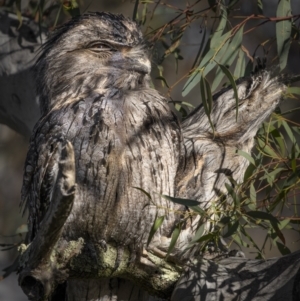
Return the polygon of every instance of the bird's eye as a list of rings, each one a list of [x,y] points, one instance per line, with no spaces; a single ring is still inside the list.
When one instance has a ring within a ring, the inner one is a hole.
[[[98,42],[100,43],[95,43],[91,45],[90,44],[89,50],[96,52],[109,51],[115,50],[114,49],[111,45],[104,43],[102,43]]]
[[[104,44],[96,44],[96,46],[95,44],[93,48],[96,48],[100,50],[105,50],[110,48],[106,45]]]

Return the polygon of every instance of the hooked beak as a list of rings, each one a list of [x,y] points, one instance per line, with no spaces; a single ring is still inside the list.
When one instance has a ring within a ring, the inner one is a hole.
[[[148,74],[150,74],[151,70],[151,64],[149,59],[147,58],[140,58],[136,59],[133,59],[130,63],[128,70],[138,72],[145,75]]]

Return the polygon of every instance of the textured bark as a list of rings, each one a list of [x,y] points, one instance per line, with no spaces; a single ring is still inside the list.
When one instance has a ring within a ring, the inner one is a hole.
[[[178,282],[171,298],[172,301],[213,300],[239,300],[243,301],[278,300],[294,301],[300,299],[299,288],[300,266],[300,253],[299,251],[287,256],[265,260],[253,260],[242,258],[232,257],[216,262],[202,260],[189,266]]]
[[[214,96],[215,100],[210,118],[215,130],[213,131],[209,121],[202,106],[195,110],[182,124],[182,129],[184,140],[184,151],[182,167],[177,174],[178,190],[178,195],[193,199],[199,200],[204,208],[223,194],[227,193],[224,184],[226,181],[229,185],[228,176],[232,176],[235,181],[241,183],[249,161],[237,153],[237,150],[241,150],[250,154],[254,143],[254,138],[262,122],[268,117],[278,104],[286,88],[277,78],[272,79],[270,74],[266,73],[253,77],[253,81],[245,80],[240,83],[237,88],[239,101],[238,114],[236,118],[236,100],[232,89],[219,93]]]
[[[123,279],[115,278],[114,279],[96,280],[97,279],[89,280],[88,279],[81,281],[71,280],[69,284],[67,292],[68,292],[68,301],[88,300],[99,301],[112,301],[116,300],[141,301],[164,301],[165,299],[160,298],[151,296],[144,290],[135,285],[131,282]]]
[[[69,213],[74,202],[75,166],[83,166],[88,173],[88,160],[80,163],[72,161],[72,148],[64,148],[58,138],[51,154],[52,161],[49,165],[55,173],[48,176],[56,183],[50,204],[31,244],[22,246],[20,284],[27,295],[34,300],[42,300],[51,294],[56,287],[68,279],[66,292],[69,300],[93,300],[102,301],[125,300],[142,300],[146,301],[161,300],[153,295],[172,300],[299,300],[299,252],[282,258],[263,261],[230,257],[217,262],[203,259],[194,259],[186,264],[167,262],[161,258],[169,245],[170,237],[162,237],[157,248],[144,250],[139,263],[133,261],[131,250],[126,247],[120,248],[111,242],[91,241],[89,237],[75,238],[85,225],[77,219],[75,225],[70,223]],[[170,161],[165,159],[164,167],[175,167],[176,156],[180,164],[178,171],[174,168],[170,182],[176,178],[176,196],[200,200],[202,208],[206,208],[222,194],[227,193],[223,186],[230,174],[237,182],[241,181],[248,162],[236,153],[237,149],[250,152],[254,142],[253,138],[262,121],[274,110],[285,88],[283,84],[269,78],[269,74],[264,74],[260,77],[240,84],[238,89],[240,101],[238,120],[235,119],[236,109],[232,90],[216,95],[211,118],[215,129],[213,133],[203,108],[199,107],[181,125],[183,141],[180,152],[175,147],[172,152],[177,155]],[[39,44],[36,39],[24,48],[20,36],[21,32],[10,33],[11,27],[16,28],[18,21],[6,13],[1,13],[1,41],[7,38],[11,43],[1,43],[1,93],[0,122],[7,124],[24,135],[28,135],[39,115],[38,108],[35,98],[30,68],[34,61],[33,52]],[[197,218],[182,231],[176,249],[180,254],[180,250],[192,236],[198,221]],[[72,137],[75,150],[83,146],[75,141],[81,135],[82,139],[89,136],[88,129],[81,134],[74,132]],[[49,140],[47,125],[36,143]],[[159,192],[172,195],[173,191],[168,184],[163,184]],[[64,292],[57,291],[51,300],[65,300]],[[98,218],[101,225],[105,225],[105,218],[96,210],[92,215]],[[160,122],[168,123],[170,117],[166,112],[164,121],[158,119],[151,122],[154,127]],[[156,196],[154,200],[164,207],[174,206]],[[145,198],[142,193],[137,194],[133,191],[129,193],[130,198]],[[133,230],[139,222],[126,215]],[[71,124],[59,124],[59,117],[56,124],[61,132]],[[142,152],[142,161],[150,160],[145,148]],[[175,216],[169,214],[169,227],[176,222]],[[63,120],[71,120],[72,111],[68,110]],[[169,129],[172,137],[176,136],[174,123]],[[11,97],[15,92],[18,102],[10,102]],[[78,230],[67,231],[69,224],[74,226]],[[117,232],[118,237],[122,237],[122,226]],[[138,111],[134,114],[142,117],[143,110]],[[154,214],[149,217],[148,223],[153,222]],[[159,150],[160,145],[147,145]],[[146,172],[136,178],[148,177]],[[172,144],[176,144],[181,139],[177,137]],[[106,216],[114,208],[107,208]],[[144,188],[150,191],[153,185]],[[12,59],[8,65],[7,56]],[[132,140],[133,147],[138,140]],[[129,202],[128,207],[136,205]],[[133,231],[144,231],[139,228]],[[71,109],[81,110],[81,107]],[[15,88],[17,79],[18,89]],[[137,162],[135,167],[140,168]],[[157,177],[157,183],[161,182]],[[180,280],[176,283],[182,273]]]

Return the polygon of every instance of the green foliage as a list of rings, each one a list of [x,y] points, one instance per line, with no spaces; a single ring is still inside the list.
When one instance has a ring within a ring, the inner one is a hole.
[[[161,217],[156,216],[153,224],[149,234],[147,242],[147,246],[149,245],[154,235],[160,227],[162,224],[164,220],[165,216],[159,216]]]
[[[235,225],[235,233],[232,238],[237,243],[243,245],[242,241],[245,241],[245,236],[249,241],[246,246],[251,246],[257,249],[258,253],[258,257],[264,257],[264,250],[266,242],[270,239],[273,243],[283,255],[287,254],[288,250],[285,246],[285,240],[282,230],[286,229],[298,231],[298,226],[294,227],[290,224],[290,220],[300,220],[297,216],[296,205],[293,209],[292,199],[296,204],[296,197],[299,192],[299,171],[300,155],[297,140],[299,141],[299,127],[292,126],[280,115],[274,113],[270,121],[264,124],[257,135],[257,139],[256,150],[252,156],[239,151],[239,154],[249,160],[250,164],[245,174],[244,182],[236,187],[234,191],[239,196],[234,196],[232,191],[227,192],[235,199],[239,199],[241,204],[240,208],[233,213],[228,210],[228,216],[231,223],[229,229]],[[258,226],[265,229],[265,242],[262,247],[258,247],[247,231]],[[294,216],[287,217],[283,216],[283,209],[289,209],[289,211],[294,211]],[[238,220],[240,227],[235,224]]]
[[[80,14],[79,4],[77,0],[37,0],[29,1],[28,7],[25,7],[21,0],[10,0],[5,3],[5,8],[16,12],[19,22],[20,22],[19,27],[20,28],[22,24],[23,16],[33,18],[38,21],[40,26],[43,26],[53,28],[60,23],[59,22],[62,10],[67,16],[72,17]],[[53,11],[53,15],[51,18],[50,16]],[[62,18],[61,22],[66,19]]]
[[[292,21],[291,19],[287,19],[276,23],[276,33],[277,49],[279,57],[279,64],[281,69],[284,69],[286,67],[290,45],[291,32],[292,28]],[[291,16],[291,5],[290,1],[286,0],[280,0],[278,4],[277,10],[277,14],[276,14],[278,18],[283,18]]]
[[[168,96],[172,97],[172,91],[178,85],[182,85],[182,104],[189,102],[194,89],[199,87],[203,107],[213,129],[210,117],[213,100],[212,94],[220,89],[221,85],[232,85],[236,99],[236,117],[238,113],[238,100],[235,80],[250,74],[255,66],[256,53],[262,52],[270,66],[278,65],[283,72],[290,60],[289,51],[292,44],[299,46],[299,15],[293,15],[291,11],[291,0],[279,0],[277,4],[271,4],[258,0],[256,10],[252,15],[239,15],[242,0],[220,1],[209,1],[198,10],[201,1],[194,1],[187,7],[178,7],[155,1],[138,1],[139,20],[144,26],[147,37],[155,45],[163,45],[164,52],[158,63],[159,77],[157,77],[168,90]],[[193,213],[201,216],[199,227],[191,244],[200,244],[204,247],[210,241],[218,241],[221,237],[226,238],[229,244],[234,243],[244,247],[256,249],[257,257],[262,259],[268,241],[284,255],[290,252],[286,246],[283,230],[293,230],[298,232],[297,196],[299,189],[299,148],[298,144],[300,131],[299,125],[287,120],[282,116],[300,109],[295,108],[286,112],[273,114],[271,120],[263,125],[256,138],[256,148],[251,155],[241,151],[236,152],[250,162],[245,174],[243,183],[235,183],[229,178],[226,187],[231,203],[223,196],[206,211],[190,204],[190,199],[185,204]],[[165,77],[164,60],[173,56],[176,73],[178,70],[178,55],[184,47],[183,39],[194,23],[201,19],[201,34],[197,37],[199,47],[195,53],[194,61],[188,73],[179,73],[179,79],[174,83]],[[168,23],[156,28],[149,25],[155,12],[160,6],[166,8],[176,14]],[[260,33],[265,24],[273,24],[274,36],[258,42],[254,51],[246,47],[245,39],[255,41],[255,34]],[[259,247],[250,231],[255,228],[262,228],[265,236],[263,244]],[[180,105],[180,101],[171,101],[184,118],[188,113],[190,107]],[[295,100],[300,91],[299,87],[289,87],[287,94]],[[273,5],[277,5],[276,16],[269,17],[263,14]],[[200,222],[204,219],[214,225],[213,232],[207,233],[204,225]],[[180,204],[176,199],[170,197],[170,200]],[[174,240],[180,231],[178,227]],[[147,6],[148,15],[143,6]]]
[[[198,201],[185,199],[170,197],[171,196],[162,195],[162,197],[168,200],[178,204],[190,207],[192,207],[196,206],[200,204]]]

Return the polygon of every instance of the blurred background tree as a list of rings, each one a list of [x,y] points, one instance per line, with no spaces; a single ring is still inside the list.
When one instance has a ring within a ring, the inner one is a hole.
[[[33,1],[19,0],[0,0],[1,12],[15,12],[17,22],[12,32],[7,32],[3,16],[0,20],[1,32],[9,35],[9,40],[16,39],[21,50],[23,45],[18,37],[29,20],[38,26],[33,44],[39,46],[44,38],[44,33],[52,30],[74,15],[92,11],[110,11],[114,13],[121,13],[139,22],[147,40],[152,54],[153,72],[153,85],[165,95],[179,117],[183,118],[196,106],[202,103],[208,116],[212,106],[212,94],[229,85],[235,86],[234,81],[244,76],[249,76],[256,66],[256,57],[260,57],[262,61],[276,72],[300,74],[299,45],[300,7],[297,0],[190,0],[140,1],[46,0]],[[229,190],[234,205],[215,209],[217,227],[215,233],[203,240],[221,236],[226,238],[229,245],[233,244],[239,247],[250,257],[262,258],[287,254],[299,248],[299,218],[298,214],[299,172],[300,155],[299,140],[300,131],[298,117],[300,87],[291,86],[280,107],[263,126],[257,135],[256,148],[251,155],[242,153],[250,162],[243,185],[236,185],[235,191]],[[23,135],[18,134],[4,125],[0,125],[0,228],[1,242],[18,244],[24,234],[26,217],[22,218],[18,208],[22,178],[22,170],[28,143],[28,134],[38,117],[37,107],[31,98],[32,106],[26,114],[28,131],[12,122],[0,117],[2,123],[8,124]],[[18,287],[14,277],[10,277],[0,282],[0,300],[26,300]],[[9,93],[5,88],[7,78],[10,74],[6,65],[10,58],[8,52],[4,51],[7,41],[1,40],[1,68],[0,88],[3,93]],[[0,252],[0,268],[7,266],[16,257],[16,247],[9,252]],[[15,74],[29,67],[16,59],[19,66],[10,73]],[[5,110],[0,116],[10,115]],[[0,104],[4,103],[1,95]],[[37,54],[33,50],[32,57]]]

